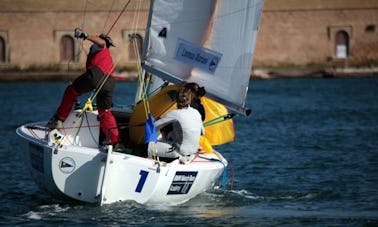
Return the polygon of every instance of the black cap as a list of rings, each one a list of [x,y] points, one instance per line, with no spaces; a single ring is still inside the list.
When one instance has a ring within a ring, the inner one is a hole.
[[[106,42],[107,49],[108,48],[111,46],[115,46],[114,47],[116,46],[114,45],[112,39],[108,36],[104,34],[100,34],[102,35],[98,36]]]

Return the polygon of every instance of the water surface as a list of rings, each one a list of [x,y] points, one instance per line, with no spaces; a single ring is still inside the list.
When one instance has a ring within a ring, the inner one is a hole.
[[[247,104],[254,112],[248,117],[238,115],[234,118],[236,131],[236,141],[216,148],[231,162],[227,172],[227,190],[215,189],[201,195],[184,204],[175,207],[141,205],[129,201],[101,207],[54,198],[40,191],[31,179],[28,171],[22,161],[23,154],[18,145],[18,138],[15,131],[18,126],[30,122],[46,120],[52,115],[59,102],[67,84],[63,82],[39,83],[0,83],[1,128],[0,133],[0,203],[0,225],[118,225],[191,226],[195,225],[210,226],[285,226],[302,225],[325,226],[378,226],[378,78],[353,78],[349,79],[284,79],[251,81]],[[116,105],[126,106],[132,101],[136,83],[118,83],[114,101]]]

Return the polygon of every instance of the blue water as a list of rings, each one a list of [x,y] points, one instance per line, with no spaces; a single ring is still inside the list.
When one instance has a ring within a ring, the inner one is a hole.
[[[14,130],[21,124],[48,119],[53,113],[63,93],[66,83],[0,83],[1,128],[0,133],[0,225],[92,225],[197,226],[378,226],[378,78],[355,78],[351,79],[284,79],[251,81],[247,104],[254,110],[250,117],[235,116],[236,142],[216,148],[231,162],[228,170],[227,187],[225,191],[218,189],[205,193],[184,204],[172,207],[140,205],[132,202],[125,202],[101,207],[54,198],[40,191],[31,179],[22,159],[22,151],[18,146],[18,138]],[[135,83],[118,83],[114,102],[118,105],[126,105],[132,100],[135,89]]]

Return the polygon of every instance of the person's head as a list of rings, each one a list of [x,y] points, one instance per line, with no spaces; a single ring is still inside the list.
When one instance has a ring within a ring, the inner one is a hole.
[[[183,86],[181,87],[180,87],[176,94],[176,96],[177,108],[180,109],[189,107],[190,104],[193,96],[192,90],[184,86]]]
[[[99,37],[99,38],[103,39],[106,43],[106,47],[109,48],[111,46],[115,46],[111,38],[108,36],[104,34],[100,34]]]
[[[194,94],[193,98],[198,98],[203,97],[206,93],[205,89],[203,88],[205,87],[200,87],[197,83],[191,82],[189,83],[187,83],[183,86],[189,88],[192,92]]]

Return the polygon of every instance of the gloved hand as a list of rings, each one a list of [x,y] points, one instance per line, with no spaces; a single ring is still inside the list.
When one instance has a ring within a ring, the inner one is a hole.
[[[88,33],[83,32],[82,29],[78,28],[75,28],[74,33],[74,37],[77,38],[83,38],[84,40],[87,39],[88,35]]]

